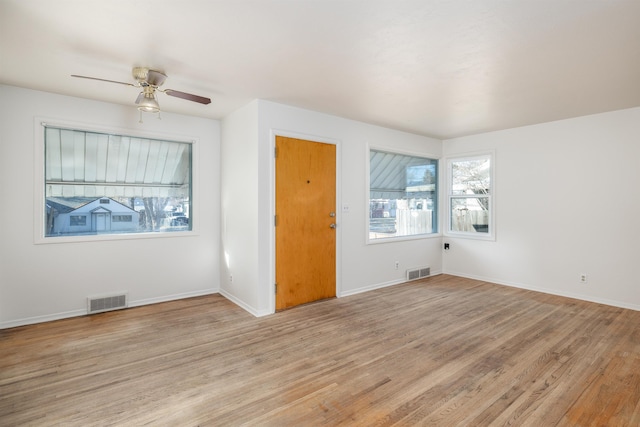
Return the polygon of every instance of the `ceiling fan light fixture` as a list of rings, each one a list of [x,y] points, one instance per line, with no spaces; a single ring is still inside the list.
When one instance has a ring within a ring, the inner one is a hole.
[[[159,105],[155,97],[154,93],[144,93],[143,91],[142,95],[141,100],[138,104],[138,110],[143,112],[156,113],[160,111]]]
[[[135,102],[140,112],[155,113],[160,113],[160,108],[155,96],[156,89],[170,96],[206,105],[212,103],[210,98],[170,89],[159,89],[163,84],[167,76],[162,72],[143,67],[134,67],[132,73],[137,83],[129,83],[93,77],[72,74],[72,77],[94,80],[124,85],[142,89]]]

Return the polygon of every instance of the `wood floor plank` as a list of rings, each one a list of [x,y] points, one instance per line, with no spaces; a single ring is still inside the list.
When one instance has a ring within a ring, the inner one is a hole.
[[[130,425],[245,426],[373,426],[410,425],[461,426],[517,425],[522,426],[640,426],[640,312],[549,295],[451,276],[443,275],[365,293],[311,304],[256,319],[218,294],[0,331],[0,426],[126,426]]]

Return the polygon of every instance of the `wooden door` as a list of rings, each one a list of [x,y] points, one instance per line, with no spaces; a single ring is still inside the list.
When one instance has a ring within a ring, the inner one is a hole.
[[[280,310],[309,302],[336,296],[336,205],[336,149],[335,145],[277,136],[276,142],[276,310]]]

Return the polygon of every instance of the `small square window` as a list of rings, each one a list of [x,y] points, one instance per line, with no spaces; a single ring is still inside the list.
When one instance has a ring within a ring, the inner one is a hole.
[[[69,216],[70,222],[70,226],[86,226],[86,216],[71,215]]]

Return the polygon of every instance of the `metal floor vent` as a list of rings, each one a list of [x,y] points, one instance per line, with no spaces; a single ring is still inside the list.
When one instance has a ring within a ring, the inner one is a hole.
[[[121,309],[127,307],[127,294],[122,294],[118,295],[114,295],[94,298],[95,297],[88,297],[88,314],[91,314],[108,311]]]
[[[407,270],[406,273],[407,279],[408,281],[420,279],[426,277],[430,276],[430,267],[422,267],[417,269]]]

